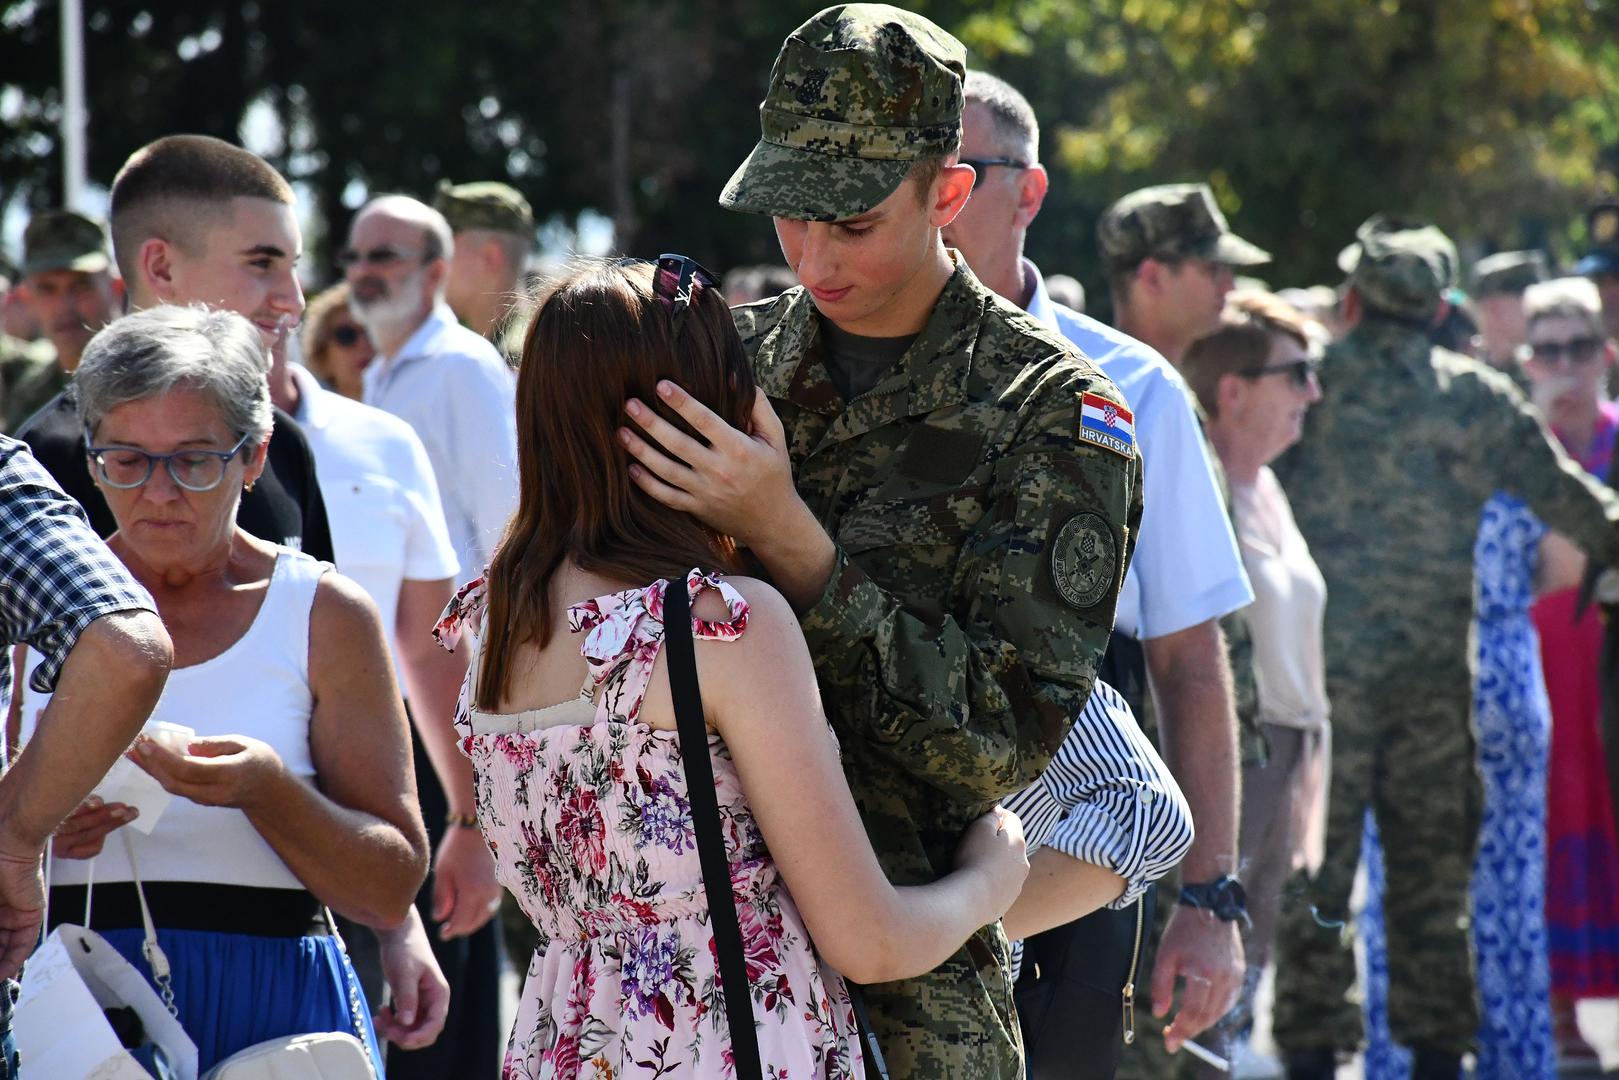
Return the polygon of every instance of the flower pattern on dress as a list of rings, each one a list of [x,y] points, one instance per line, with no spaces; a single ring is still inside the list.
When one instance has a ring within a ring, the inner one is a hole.
[[[569,626],[581,640],[599,702],[593,723],[556,725],[514,734],[474,734],[470,693],[478,664],[471,664],[455,719],[462,747],[475,766],[478,817],[496,861],[497,875],[540,931],[501,1075],[506,1080],[734,1078],[731,1047],[678,736],[640,722],[640,707],[664,638],[663,608],[667,582],[594,599],[569,609]],[[784,1080],[851,1080],[864,1074],[853,1015],[842,978],[821,964],[766,848],[722,739],[710,732],[709,750],[743,942],[757,1036],[767,1076]],[[693,570],[684,582],[691,597],[712,588],[726,601],[729,620],[693,620],[693,635],[706,640],[733,641],[746,629],[747,604],[727,581]],[[486,619],[486,587],[480,578],[459,590],[434,632],[449,649]]]

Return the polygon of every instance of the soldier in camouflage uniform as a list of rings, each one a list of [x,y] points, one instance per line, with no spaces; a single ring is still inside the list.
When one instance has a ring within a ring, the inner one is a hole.
[[[626,430],[639,484],[655,497],[698,516],[744,543],[798,610],[855,799],[883,868],[897,885],[931,881],[950,867],[961,829],[997,800],[1032,783],[1046,765],[1090,693],[1140,516],[1140,464],[1122,397],[1068,342],[990,292],[944,248],[939,233],[970,195],[972,170],[952,164],[960,140],[964,48],[927,20],[887,6],[859,4],[826,9],[790,35],[776,61],[761,112],[764,137],[724,189],[722,206],[774,217],[784,252],[803,286],[735,312],[763,392],[750,436],[729,429],[674,387],[668,399],[712,444],[701,450],[632,402],[629,415],[684,460],[675,462]],[[979,931],[943,966],[921,978],[866,988],[870,1017],[895,1080],[1021,1078],[1022,1065],[1005,936],[998,922]]]
[[[116,316],[122,297],[121,283],[110,274],[111,260],[101,224],[73,211],[57,210],[34,214],[24,233],[24,257],[17,297],[35,316],[47,336],[44,343],[0,364],[0,431],[13,432],[65,388],[83,350],[95,332]]]
[[[486,337],[514,364],[523,344],[514,324],[528,322],[521,299],[525,267],[534,245],[535,223],[531,205],[521,193],[506,183],[487,181],[454,185],[441,181],[433,204],[450,225],[454,236],[454,251],[450,260],[445,299],[462,323]]]
[[[1327,352],[1320,375],[1326,397],[1308,414],[1301,443],[1276,464],[1299,525],[1327,581],[1325,651],[1335,736],[1324,864],[1283,914],[1274,1029],[1295,1078],[1332,1077],[1335,1052],[1353,1050],[1363,1033],[1346,924],[1367,806],[1374,811],[1386,850],[1391,1022],[1395,1039],[1415,1051],[1414,1078],[1454,1080],[1479,1023],[1468,934],[1468,893],[1483,798],[1470,722],[1469,632],[1475,535],[1482,504],[1498,489],[1518,495],[1549,525],[1569,535],[1600,564],[1619,564],[1619,496],[1590,478],[1564,454],[1520,392],[1499,371],[1430,345],[1427,334],[1456,273],[1456,250],[1438,228],[1377,216],[1365,223],[1340,263],[1350,276],[1344,316],[1353,329]]]

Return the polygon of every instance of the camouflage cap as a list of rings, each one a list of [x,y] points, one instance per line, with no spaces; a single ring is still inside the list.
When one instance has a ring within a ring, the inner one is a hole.
[[[76,212],[65,210],[55,210],[34,214],[24,231],[21,273],[25,276],[55,270],[69,270],[90,273],[105,271],[111,264],[104,231],[97,221]]]
[[[1472,275],[1474,296],[1479,299],[1495,295],[1521,295],[1529,285],[1548,280],[1550,276],[1549,266],[1543,253],[1538,250],[1523,250],[1496,253],[1481,259],[1474,265]]]
[[[1590,249],[1574,268],[1574,274],[1586,276],[1619,274],[1619,202],[1610,200],[1596,204],[1587,212],[1587,232]]]
[[[923,17],[883,4],[848,4],[824,9],[789,35],[775,61],[761,112],[762,139],[722,189],[720,205],[735,210],[800,220],[830,221],[862,215],[895,192],[917,160],[958,150],[960,141],[966,52],[959,41]]]
[[[1386,314],[1425,321],[1433,316],[1445,294],[1456,283],[1458,259],[1455,247],[1448,236],[1428,221],[1376,213],[1358,228],[1356,241],[1341,251],[1338,264],[1367,305]]]
[[[513,187],[504,183],[491,181],[465,183],[453,185],[448,180],[440,180],[433,205],[446,219],[454,233],[478,229],[532,236],[535,227],[532,209],[525,197]]]
[[[1105,211],[1098,225],[1099,246],[1104,260],[1112,269],[1130,269],[1149,257],[1161,259],[1197,258],[1235,267],[1252,266],[1271,262],[1271,254],[1233,234],[1207,183],[1182,183],[1146,187],[1124,196]]]

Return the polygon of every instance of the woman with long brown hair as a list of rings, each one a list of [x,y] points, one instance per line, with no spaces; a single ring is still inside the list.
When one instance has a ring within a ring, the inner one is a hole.
[[[617,439],[626,399],[641,400],[694,438],[701,438],[660,400],[659,381],[676,382],[730,424],[748,431],[756,397],[750,367],[714,279],[689,259],[667,255],[656,263],[581,262],[542,293],[526,339],[517,390],[520,504],[485,578],[464,588],[439,630],[449,643],[465,628],[480,639],[455,723],[478,774],[478,819],[497,857],[497,872],[541,933],[507,1053],[506,1076],[629,1076],[650,1067],[662,1077],[730,1076],[732,1051],[662,643],[664,600],[671,583],[690,597],[697,673],[761,1060],[768,1076],[855,1077],[862,1061],[842,974],[862,983],[911,977],[942,963],[978,927],[1001,917],[1028,873],[1016,817],[996,809],[967,830],[954,872],[931,885],[895,888],[881,871],[857,814],[820,703],[810,657],[790,606],[768,583],[741,575],[735,542],[652,500],[630,480],[630,458]]]

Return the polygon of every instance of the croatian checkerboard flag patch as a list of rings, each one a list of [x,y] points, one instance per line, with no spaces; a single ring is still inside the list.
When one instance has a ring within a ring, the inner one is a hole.
[[[1081,398],[1079,439],[1127,457],[1134,455],[1134,434],[1133,415],[1130,411],[1100,395],[1084,392]]]

